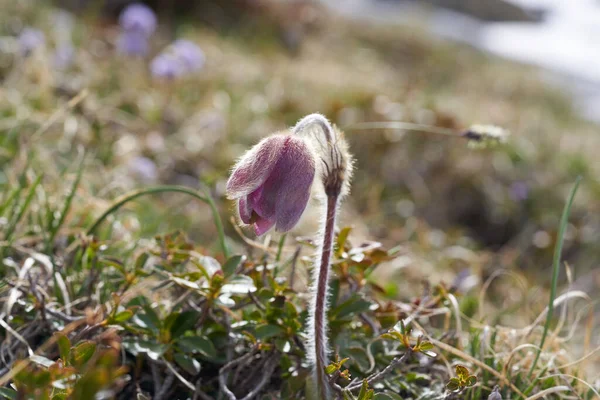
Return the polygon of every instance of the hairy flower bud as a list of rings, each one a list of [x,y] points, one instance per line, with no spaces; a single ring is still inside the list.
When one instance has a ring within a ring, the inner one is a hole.
[[[343,197],[349,192],[350,180],[352,172],[352,159],[349,153],[347,143],[342,132],[332,125],[323,115],[314,113],[302,118],[293,129],[294,134],[309,140],[315,152],[320,160],[320,174],[323,184],[324,191],[327,196]]]
[[[273,135],[261,141],[241,158],[235,167],[227,184],[227,193],[230,198],[238,200],[239,213],[242,223],[253,225],[257,235],[262,235],[274,226],[278,232],[289,231],[296,225],[303,213],[310,197],[311,188],[315,173],[315,160],[310,148],[304,140],[298,137],[290,135]]]

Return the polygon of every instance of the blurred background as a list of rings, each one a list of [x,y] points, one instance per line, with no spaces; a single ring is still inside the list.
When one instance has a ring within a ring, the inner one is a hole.
[[[561,271],[561,284],[596,295],[600,286],[599,260],[600,218],[600,132],[597,124],[600,104],[600,3],[596,0],[355,0],[293,1],[257,0],[147,1],[152,12],[123,16],[129,1],[63,0],[0,0],[0,167],[0,182],[6,190],[16,183],[17,172],[28,166],[42,170],[51,193],[64,193],[64,175],[83,148],[88,153],[71,223],[75,226],[98,214],[113,198],[131,189],[164,182],[196,187],[202,182],[212,188],[233,246],[242,245],[229,220],[235,209],[223,196],[229,167],[246,149],[266,135],[293,125],[303,115],[320,111],[345,131],[357,162],[352,194],[344,206],[341,225],[351,225],[357,240],[377,240],[389,247],[402,245],[405,256],[380,269],[381,278],[393,277],[386,290],[408,297],[420,291],[412,284],[422,279],[451,282],[460,276],[482,281],[501,268],[513,271],[535,289],[524,289],[500,278],[491,297],[498,307],[545,299],[561,210],[577,175],[584,178],[567,229],[564,258],[572,268],[570,276]],[[115,239],[146,237],[179,228],[208,248],[214,248],[215,234],[208,211],[194,202],[172,196],[141,200],[112,225]],[[401,121],[454,130],[459,134],[474,123],[499,125],[512,133],[503,149],[472,151],[461,139],[397,129],[355,129],[357,123]],[[310,209],[294,234],[311,235],[317,225],[316,210]],[[525,309],[506,318],[514,327],[531,320],[538,312]]]

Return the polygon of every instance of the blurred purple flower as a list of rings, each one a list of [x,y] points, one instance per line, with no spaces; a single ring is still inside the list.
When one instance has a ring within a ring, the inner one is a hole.
[[[126,31],[135,31],[145,35],[147,39],[155,30],[157,25],[157,19],[155,14],[152,9],[145,5],[140,3],[133,3],[126,7],[121,13],[119,17],[119,25]]]
[[[151,74],[156,78],[167,79],[173,79],[177,78],[182,75],[186,71],[181,61],[172,55],[167,53],[161,53],[153,59],[150,65]]]
[[[32,52],[38,48],[44,45],[45,41],[45,37],[43,32],[37,29],[31,28],[25,28],[19,36],[18,40],[21,52],[25,56],[29,55]]]
[[[138,178],[145,183],[151,183],[156,181],[158,177],[158,170],[156,164],[151,159],[144,157],[135,157],[128,162],[128,166],[130,171]]]
[[[65,43],[56,48],[54,56],[54,65],[59,69],[65,69],[69,67],[72,63],[75,55],[75,50],[71,43]]]
[[[124,31],[120,34],[117,45],[120,52],[132,56],[144,56],[148,53],[149,47],[148,37],[144,33],[137,31]]]
[[[197,71],[203,67],[205,60],[204,52],[194,43],[188,40],[183,39],[179,39],[172,44],[170,49],[177,58],[181,60],[187,72]]]
[[[274,135],[262,140],[242,157],[235,167],[227,183],[227,194],[229,198],[238,200],[240,218],[244,224],[252,224],[257,235],[262,235],[274,226],[278,232],[287,232],[296,225],[304,211],[310,197],[310,192],[315,173],[315,163],[313,154],[304,140],[295,136],[285,135]]]
[[[511,198],[515,201],[523,201],[527,199],[529,194],[529,188],[527,184],[524,182],[520,181],[512,184],[509,191],[510,193]]]

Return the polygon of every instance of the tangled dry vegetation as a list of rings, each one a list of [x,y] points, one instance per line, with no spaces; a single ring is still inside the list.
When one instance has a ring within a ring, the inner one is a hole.
[[[317,223],[310,211],[294,234],[256,239],[231,224],[232,205],[224,199],[224,185],[233,160],[264,135],[294,123],[300,116],[318,110],[343,127],[358,162],[352,194],[343,210],[334,253],[329,336],[336,359],[326,370],[343,397],[365,399],[597,398],[599,389],[597,308],[599,240],[597,126],[579,119],[566,98],[540,81],[534,71],[432,39],[420,28],[364,26],[320,15],[300,25],[303,39],[295,54],[288,52],[274,29],[259,32],[253,24],[209,27],[183,19],[175,34],[196,41],[207,56],[202,72],[175,82],[156,81],[148,74],[148,60],[128,58],[115,53],[116,26],[82,14],[73,27],[74,63],[61,71],[52,65],[53,41],[34,57],[19,57],[14,38],[25,24],[52,32],[51,5],[2,0],[0,66],[0,206],[1,298],[0,395],[10,399],[171,398],[304,399],[308,367],[305,362],[306,289],[315,245],[311,238]],[[460,130],[479,120],[500,125],[514,132],[510,144],[492,151],[470,152],[462,141],[395,129],[358,129],[356,123],[396,121]],[[561,224],[561,213],[577,176],[584,177],[574,203]],[[154,54],[169,42],[167,27],[161,27],[151,42]],[[559,283],[557,291],[550,284],[555,273]],[[554,256],[562,244],[562,263]]]

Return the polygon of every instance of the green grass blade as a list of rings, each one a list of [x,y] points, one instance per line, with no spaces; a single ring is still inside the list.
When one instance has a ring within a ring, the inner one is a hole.
[[[276,257],[276,262],[279,262],[281,259],[282,254],[287,234],[282,234],[279,242]]]
[[[528,375],[528,379],[530,379],[536,367],[548,333],[553,315],[554,307],[553,303],[555,302],[558,281],[558,277],[560,269],[562,251],[564,240],[564,236],[574,198],[580,183],[582,177],[578,177],[575,182],[564,208],[560,222],[558,234],[553,259],[553,269],[548,310],[540,344],[535,358]]]
[[[4,215],[5,210],[8,208],[17,197],[18,193],[23,189],[21,187],[13,189],[9,194],[8,193],[5,200],[0,205],[0,215]]]
[[[10,223],[6,229],[5,238],[8,241],[10,241],[16,229],[18,224],[21,220],[25,214],[35,194],[35,192],[42,179],[43,175],[39,175],[31,186],[24,201],[15,204],[13,208],[12,217]]]
[[[74,181],[66,198],[58,220],[57,222],[55,219],[50,227],[50,235],[48,239],[48,245],[51,246],[54,242],[55,237],[62,226],[70,209],[71,205],[77,189],[81,180],[83,170],[83,166],[85,159],[85,153],[83,153],[77,167],[78,168],[76,176]]]
[[[206,201],[210,207],[213,215],[213,220],[217,229],[219,238],[220,245],[226,260],[229,258],[229,253],[225,238],[224,230],[220,215],[214,202],[211,195],[206,191],[205,192],[206,196],[205,197]]]
[[[220,244],[225,258],[229,258],[229,253],[226,244],[224,231],[222,222],[213,199],[209,196],[204,196],[197,191],[186,187],[181,186],[163,185],[139,190],[128,193],[119,198],[100,216],[96,220],[87,231],[88,236],[93,234],[96,229],[113,213],[120,209],[125,204],[137,198],[147,195],[159,193],[164,193],[175,192],[187,194],[209,205],[218,233]]]

